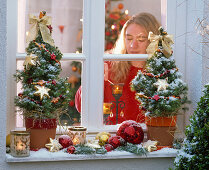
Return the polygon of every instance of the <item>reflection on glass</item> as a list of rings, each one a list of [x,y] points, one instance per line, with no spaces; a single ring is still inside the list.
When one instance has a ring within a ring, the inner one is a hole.
[[[26,34],[30,27],[28,20],[29,13],[34,15],[38,16],[40,11],[46,11],[48,16],[52,16],[52,26],[53,30],[52,33],[52,37],[55,41],[55,45],[58,46],[62,53],[75,53],[77,50],[82,48],[82,36],[80,36],[80,32],[82,29],[82,22],[79,20],[82,18],[83,4],[83,0],[61,0],[63,1],[57,0],[31,0],[27,1],[18,1],[18,53],[24,53],[25,51],[26,44],[25,40]]]
[[[130,16],[136,15],[143,12],[150,13],[154,16],[155,16],[158,21],[161,22],[161,18],[165,18],[161,12],[161,0],[154,0],[156,1],[148,0],[137,0],[137,4],[135,0],[130,0],[116,1],[106,0],[106,4],[105,5],[106,9],[105,18],[105,49],[106,53],[107,51],[111,53],[114,46],[121,32],[123,27],[127,20],[128,20],[132,17]],[[136,49],[135,51],[132,51],[134,54],[139,53]],[[142,22],[139,19],[138,22]]]
[[[144,122],[144,111],[139,109],[140,103],[140,102],[135,99],[135,92],[131,90],[130,85],[131,82],[134,78],[137,75],[138,71],[143,71],[145,67],[138,67],[133,65],[131,61],[122,61],[118,62],[114,61],[105,61],[105,65],[107,65],[107,67],[105,73],[106,74],[104,81],[104,108],[106,105],[106,103],[111,103],[110,112],[111,113],[106,114],[105,110],[103,111],[104,115],[104,124],[107,125],[112,125],[119,124],[126,120],[134,120],[138,122]],[[116,65],[117,70],[111,69],[113,64],[114,66],[115,64],[119,64],[124,67],[117,67]],[[123,68],[126,67],[126,71],[121,73],[121,69],[125,69]],[[143,63],[146,61],[133,61],[138,63],[143,62]]]

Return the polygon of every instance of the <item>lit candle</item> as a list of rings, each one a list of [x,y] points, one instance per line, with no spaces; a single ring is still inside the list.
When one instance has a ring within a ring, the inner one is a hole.
[[[73,145],[81,144],[85,144],[86,142],[86,128],[81,126],[73,126],[69,128],[69,135],[72,139],[73,143]]]
[[[25,157],[30,155],[30,133],[26,131],[12,131],[10,132],[11,136],[11,143],[10,145],[11,155],[15,157]]]
[[[103,106],[103,113],[106,114],[110,114],[111,110],[111,103],[104,103]]]
[[[122,94],[122,89],[120,89],[118,85],[115,85],[115,88],[113,90],[113,94]]]

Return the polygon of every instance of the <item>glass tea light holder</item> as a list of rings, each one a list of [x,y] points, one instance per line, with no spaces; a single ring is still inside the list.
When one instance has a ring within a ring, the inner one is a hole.
[[[86,142],[86,132],[87,128],[82,126],[72,126],[70,127],[69,128],[69,136],[71,137],[73,144],[74,145],[85,144]]]
[[[30,155],[30,133],[27,131],[18,131],[12,130],[14,131],[10,131],[11,138],[10,141],[10,145],[11,155],[15,157],[26,157]]]

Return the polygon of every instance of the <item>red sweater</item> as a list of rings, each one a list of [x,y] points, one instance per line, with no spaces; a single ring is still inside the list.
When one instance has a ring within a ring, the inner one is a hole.
[[[132,92],[130,89],[130,83],[140,69],[133,66],[131,66],[127,77],[124,83],[122,97],[121,95],[120,101],[122,101],[125,103],[125,107],[122,110],[123,114],[121,114],[121,110],[119,107],[118,118],[118,123],[122,123],[125,120],[133,120],[142,123],[146,120],[145,119],[143,112],[139,109],[139,104],[140,104],[135,98],[135,92]],[[111,84],[107,81],[104,81],[104,103],[109,102],[115,101],[115,100],[112,94],[112,88]],[[81,112],[81,89],[80,87],[76,94],[75,99],[75,104],[78,111]],[[112,111],[113,115],[113,117],[111,117],[109,116],[107,120],[111,122],[107,124],[116,124],[116,111],[115,107]]]
[[[134,120],[141,123],[145,121],[144,119],[145,119],[143,112],[139,109],[139,104],[140,104],[135,98],[135,92],[131,91],[130,88],[130,83],[134,78],[139,70],[141,70],[142,69],[132,66],[131,66],[127,77],[124,83],[122,96],[121,97],[119,100],[119,101],[123,101],[125,103],[125,107],[122,110],[122,112],[125,114],[121,114],[121,110],[122,109],[119,109],[118,119],[118,123],[122,123],[122,121],[127,120]],[[104,102],[110,102],[115,101],[115,100],[112,94],[112,88],[109,82],[105,80],[104,85]],[[109,116],[108,120],[109,120],[114,124],[116,124],[116,109],[113,109],[113,117],[111,117]]]

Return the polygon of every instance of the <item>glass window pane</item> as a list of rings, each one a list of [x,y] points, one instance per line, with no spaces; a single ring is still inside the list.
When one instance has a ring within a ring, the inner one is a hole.
[[[156,31],[160,25],[157,22],[161,23],[161,0],[130,0],[116,1],[106,0],[106,6],[105,29],[105,50],[106,52],[122,54],[126,53],[137,54],[143,54],[147,51],[142,49],[148,42],[147,38],[149,31],[156,32]],[[130,19],[133,20],[126,25],[125,22]],[[114,49],[113,47],[118,39],[118,44]],[[152,18],[149,14],[153,15],[156,19],[156,20]],[[130,18],[135,14],[135,20]],[[128,26],[132,24],[136,24],[134,26],[130,27]],[[140,13],[149,13],[144,15]],[[118,38],[121,32],[120,40]],[[142,16],[137,16],[139,13]],[[122,29],[123,27],[124,25],[124,29]]]
[[[75,95],[78,89],[81,85],[81,77],[82,63],[79,61],[61,61],[62,72],[60,73],[60,77],[69,77],[68,80],[69,83],[71,83],[71,87],[70,89],[72,93],[72,96],[70,102],[69,100],[69,104],[67,112],[61,115],[59,121],[62,126],[76,125],[80,125],[81,119],[80,114],[77,110],[75,104]],[[20,112],[17,112],[16,117],[16,121],[17,127],[22,127],[24,126],[23,122],[24,119]],[[24,60],[18,60],[17,63],[17,69],[19,70],[23,70],[24,67],[23,66]],[[23,91],[21,83],[17,83],[17,95],[21,93]]]
[[[139,103],[135,98],[135,92],[131,91],[130,87],[130,83],[132,80],[136,75],[139,70],[143,70],[145,65],[145,61],[106,61],[104,64],[105,71],[104,72],[105,76],[104,77],[104,95],[103,112],[103,116],[104,124],[108,125],[112,125],[119,124],[126,120],[134,120],[138,122],[143,123],[144,121],[144,115],[143,111],[139,109]]]
[[[25,53],[26,41],[26,35],[30,29],[31,25],[29,25],[29,14],[32,14],[38,17],[41,10],[42,11],[46,11],[46,15],[52,17],[52,29],[53,27],[52,37],[55,41],[55,45],[59,47],[62,53],[76,53],[76,51],[82,52],[82,20],[83,4],[83,0],[61,0],[63,1],[57,0],[30,0],[26,1],[18,1],[18,43],[18,53]]]

